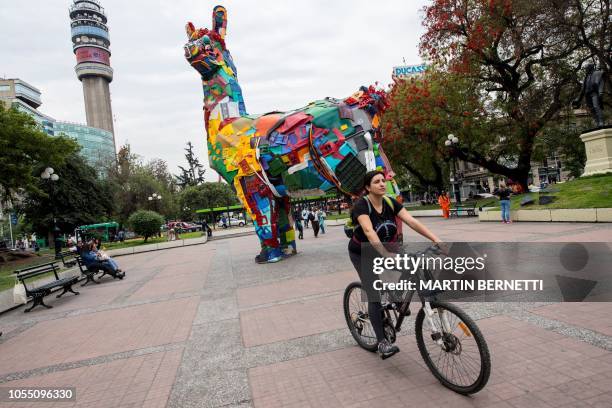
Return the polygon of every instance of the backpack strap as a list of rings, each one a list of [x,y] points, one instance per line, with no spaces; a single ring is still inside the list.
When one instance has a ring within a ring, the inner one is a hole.
[[[395,212],[394,204],[392,199],[386,195],[384,195],[383,198],[384,202],[386,202],[391,209]],[[368,215],[371,215],[372,211],[372,207],[367,195],[365,195],[364,198],[368,206]]]
[[[368,215],[371,215],[372,211],[372,207],[367,195],[365,195],[364,198],[365,202],[366,201],[368,208]]]
[[[395,212],[394,203],[393,205],[393,200],[391,200],[391,198],[385,195],[383,197],[384,201],[386,201],[390,208]]]

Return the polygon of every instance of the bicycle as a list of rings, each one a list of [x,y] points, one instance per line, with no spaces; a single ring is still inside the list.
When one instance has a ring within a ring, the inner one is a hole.
[[[455,305],[437,300],[436,295],[440,292],[421,290],[416,284],[416,290],[420,298],[422,306],[415,319],[415,331],[418,348],[427,366],[442,385],[458,393],[466,395],[475,393],[483,389],[489,379],[491,367],[490,353],[484,337],[474,321],[462,310]],[[346,288],[344,294],[344,313],[349,330],[359,346],[370,352],[376,352],[378,343],[368,316],[367,295],[360,282],[352,282]],[[405,318],[411,314],[409,307],[415,291],[405,291],[398,301],[382,301],[383,324],[385,336],[389,342],[394,343]],[[410,277],[419,281],[434,279],[431,271],[421,268]],[[439,247],[435,245],[423,251],[415,253],[410,256],[421,256],[430,253],[440,255]]]

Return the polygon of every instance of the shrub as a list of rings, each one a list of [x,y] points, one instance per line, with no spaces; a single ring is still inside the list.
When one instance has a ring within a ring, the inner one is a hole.
[[[145,210],[141,210],[134,213],[130,216],[128,221],[135,233],[144,237],[144,242],[147,242],[147,240],[150,236],[154,236],[158,234],[161,226],[164,222],[164,218],[159,214],[157,212]]]

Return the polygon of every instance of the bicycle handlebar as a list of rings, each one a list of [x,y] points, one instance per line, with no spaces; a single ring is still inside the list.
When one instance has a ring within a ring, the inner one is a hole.
[[[439,255],[443,254],[443,252],[438,243],[432,245],[424,250],[413,253],[409,253],[405,252],[403,247],[401,253],[409,255],[411,257],[416,257],[424,255],[431,253],[435,255]]]

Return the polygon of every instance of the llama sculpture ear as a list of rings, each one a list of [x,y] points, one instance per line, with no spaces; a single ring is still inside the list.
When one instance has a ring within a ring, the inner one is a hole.
[[[193,36],[193,33],[196,31],[194,26],[193,23],[189,22],[188,22],[185,27],[188,39],[191,40]]]
[[[212,15],[213,22],[212,26],[213,30],[219,34],[222,39],[225,39],[227,22],[227,14],[226,9],[222,6],[219,5],[214,7],[213,12],[213,17]]]

